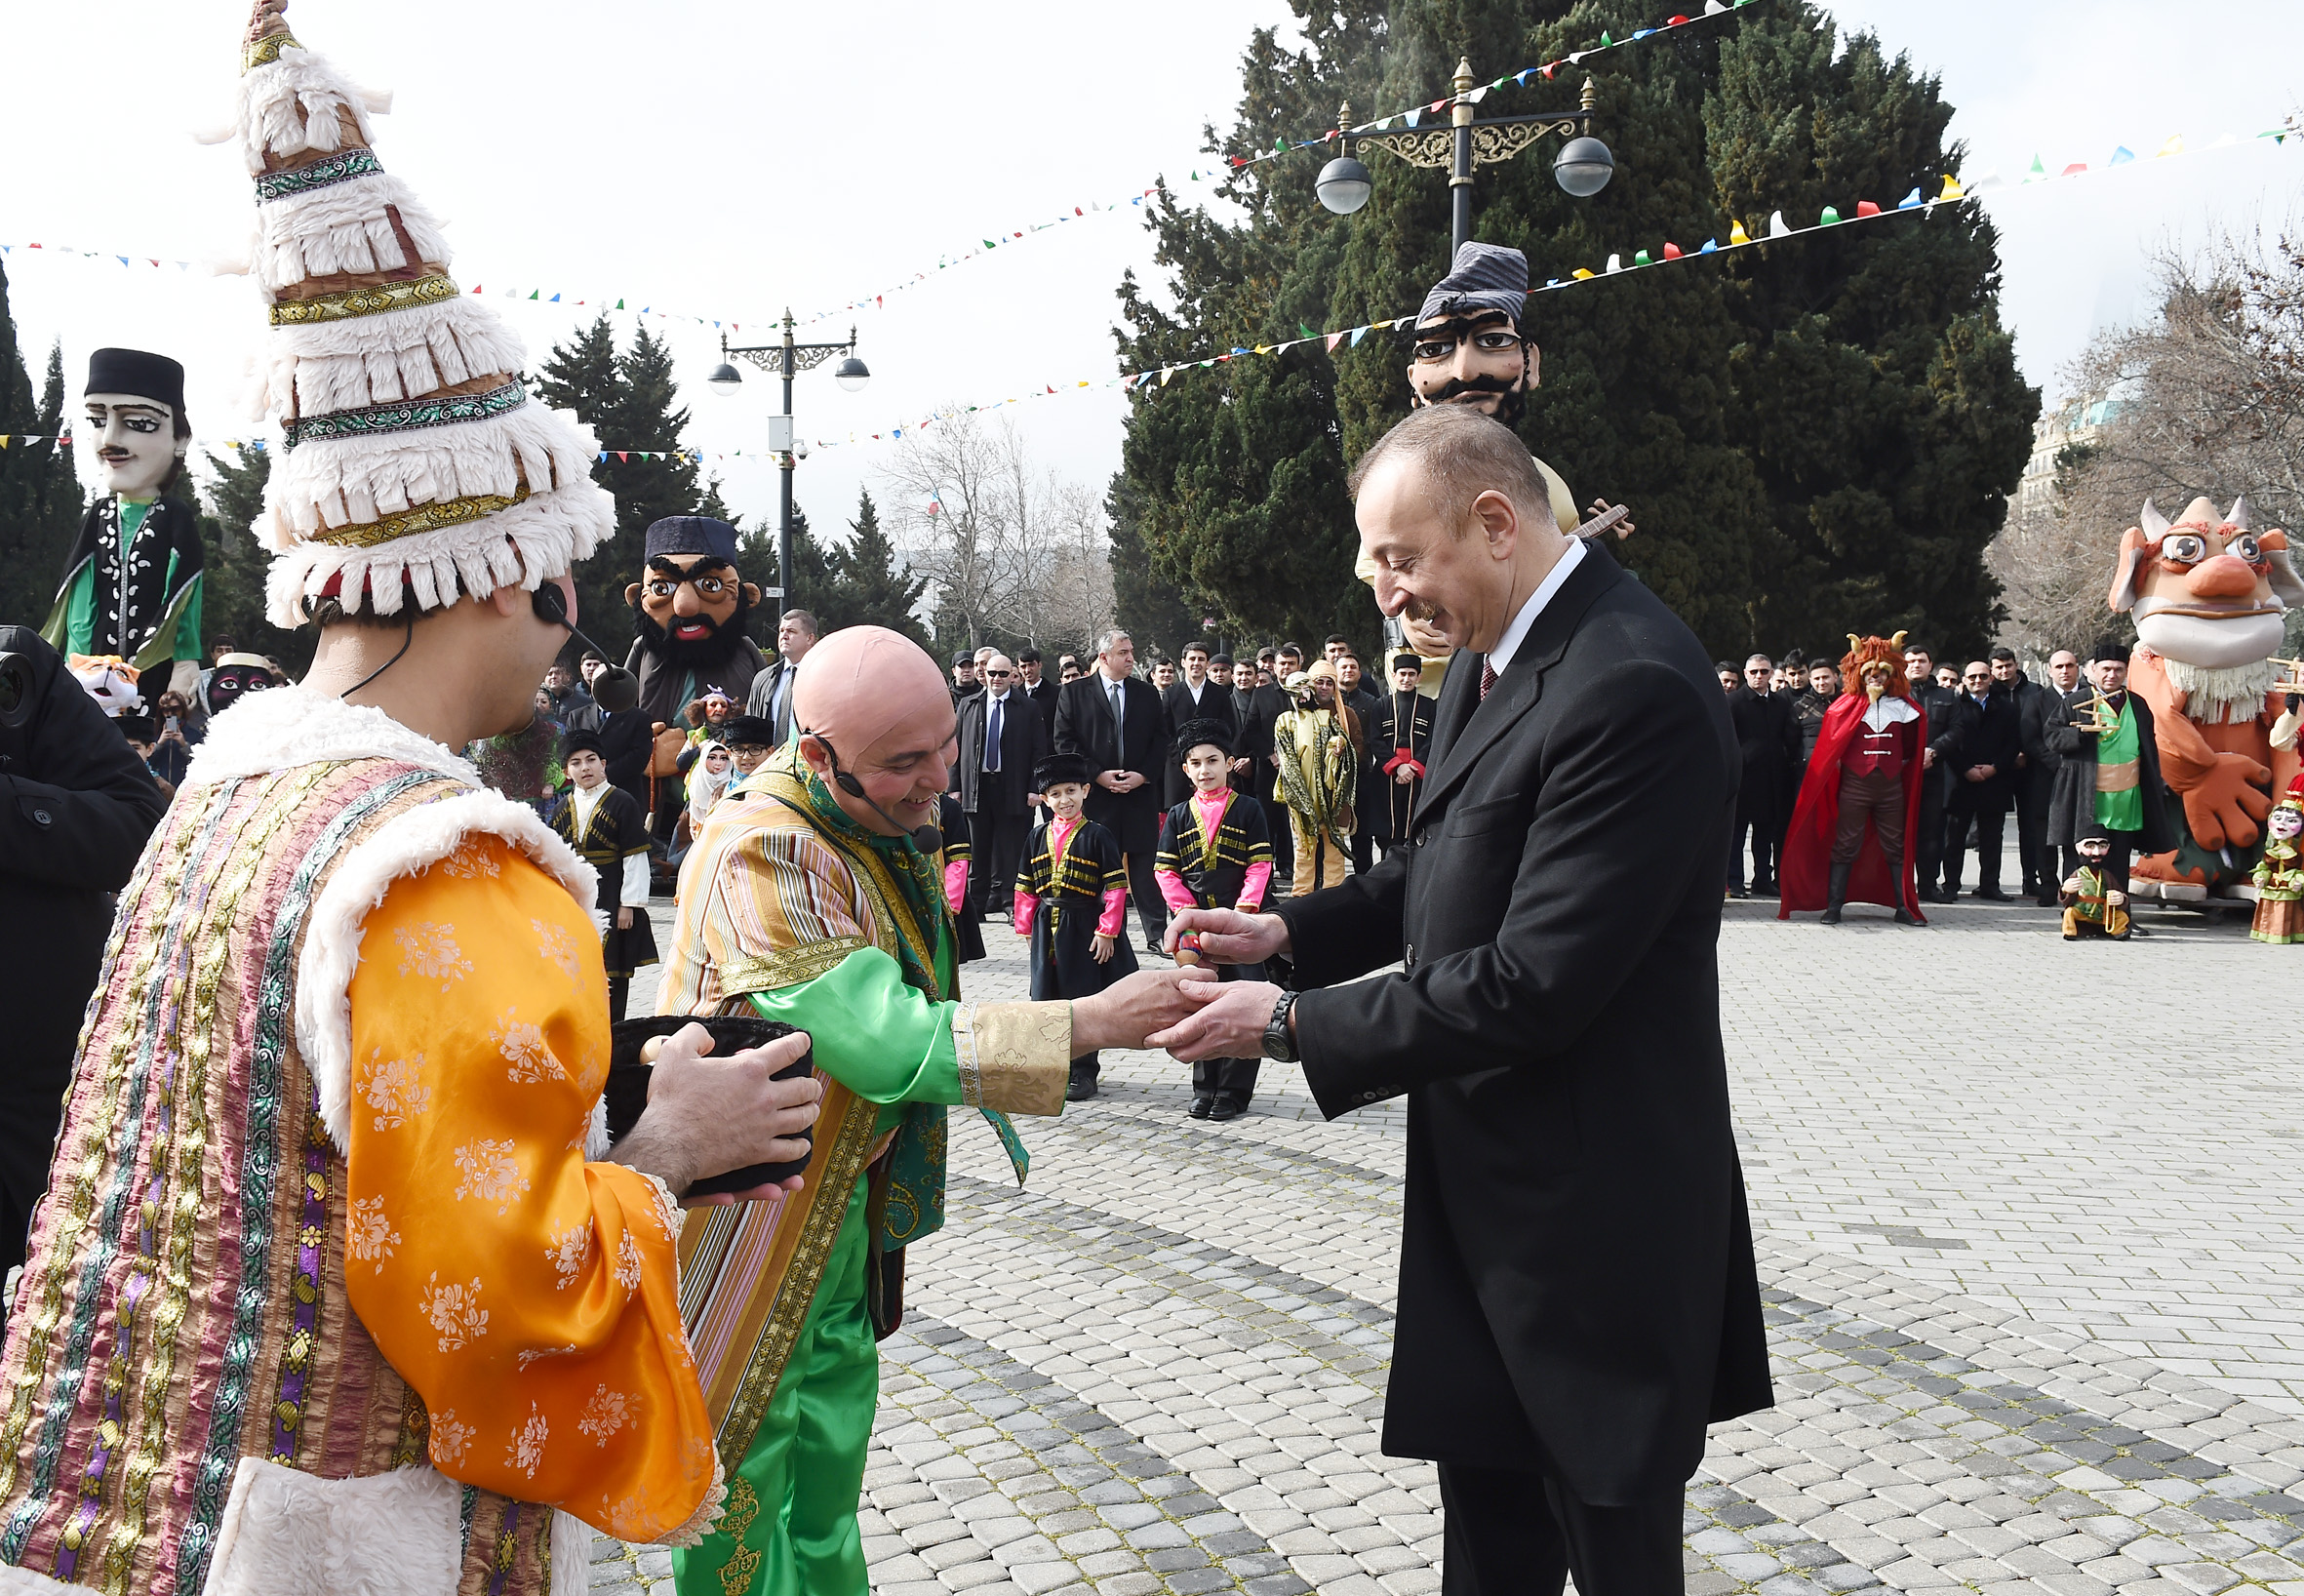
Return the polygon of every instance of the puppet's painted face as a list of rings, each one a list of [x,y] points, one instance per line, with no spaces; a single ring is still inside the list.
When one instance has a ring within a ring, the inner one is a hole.
[[[1888,692],[1893,668],[1887,660],[1876,660],[1865,663],[1861,671],[1862,687],[1869,701],[1876,702]]]
[[[268,671],[261,666],[242,663],[226,663],[217,667],[211,675],[206,695],[210,714],[215,714],[228,707],[248,693],[269,690],[273,684]]]
[[[1460,317],[1438,317],[1415,328],[1408,375],[1413,406],[1462,402],[1512,426],[1525,408],[1526,392],[1537,382],[1538,355],[1533,343],[1525,343],[1511,317],[1500,310],[1487,310]]]
[[[650,559],[644,580],[626,589],[644,644],[675,665],[715,664],[732,655],[743,639],[742,618],[758,596],[757,588],[741,581],[734,568],[708,553],[657,555]]]
[[[93,446],[104,493],[141,499],[156,497],[174,470],[185,445],[175,438],[175,411],[166,403],[135,395],[92,393],[85,396],[85,414],[78,429],[81,440]]]
[[[2300,834],[2304,834],[2304,809],[2284,802],[2272,809],[2267,819],[2267,829],[2275,840],[2285,842],[2292,841]]]
[[[2083,838],[2075,845],[2078,853],[2091,863],[2101,863],[2108,858],[2111,847],[2110,840],[2100,837]]]
[[[2282,641],[2287,603],[2304,599],[2304,589],[2290,565],[2284,533],[2273,529],[2260,534],[2218,514],[2210,500],[2197,499],[2178,521],[2168,525],[2147,503],[2143,526],[2125,535],[2110,602],[2113,609],[2132,612],[2140,641],[2166,658],[2209,669],[2250,665],[2277,653]]]

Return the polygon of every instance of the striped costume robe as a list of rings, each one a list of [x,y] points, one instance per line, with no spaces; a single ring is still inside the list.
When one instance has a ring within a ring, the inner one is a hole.
[[[218,716],[121,902],[80,1045],[48,1195],[39,1207],[0,1365],[0,1592],[175,1592],[572,1593],[585,1588],[590,1524],[629,1537],[693,1540],[722,1498],[699,1386],[678,1319],[674,1211],[660,1182],[620,1166],[585,1162],[608,1057],[604,974],[588,915],[594,875],[524,807],[479,787],[467,763],[377,711],[292,688],[251,696]]]

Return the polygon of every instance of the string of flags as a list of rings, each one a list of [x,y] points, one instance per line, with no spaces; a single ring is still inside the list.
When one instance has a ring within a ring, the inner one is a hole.
[[[1675,14],[1652,27],[1637,28],[1618,41],[1605,28],[1598,41],[1558,59],[1508,73],[1467,91],[1461,98],[1466,104],[1479,105],[1491,93],[1510,86],[1522,87],[1538,78],[1552,82],[1561,66],[1580,64],[1594,56],[1669,34],[1751,4],[1756,0],[1705,0],[1701,10],[1693,15]],[[1446,111],[1459,100],[1452,92],[1430,102],[1391,113],[1345,129],[1331,129],[1315,140],[1278,140],[1272,149],[1250,156],[1228,156],[1227,165],[1236,170],[1269,162],[1303,149],[1320,147],[1345,137],[1392,130],[1396,125],[1413,130],[1423,125],[1423,118]]]

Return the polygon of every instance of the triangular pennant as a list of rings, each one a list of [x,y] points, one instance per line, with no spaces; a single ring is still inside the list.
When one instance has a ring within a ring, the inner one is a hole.
[[[2110,167],[2132,162],[2135,158],[2134,153],[2124,145],[2117,147],[2105,164]]]
[[[1662,258],[1667,260],[1681,259],[1683,254],[1680,248],[1674,243],[1667,241],[1662,245]]]
[[[1731,228],[1728,242],[1731,247],[1746,245],[1752,242],[1740,219],[1733,219],[1731,223]]]
[[[1767,236],[1773,238],[1790,236],[1791,230],[1780,209],[1771,213]]]
[[[1881,216],[1882,208],[1874,202],[1866,200],[1858,203],[1855,214],[1858,219]]]
[[[1303,339],[1310,339],[1320,336],[1305,324],[1299,321],[1299,332]]]
[[[1325,336],[1325,342],[1326,351],[1331,353],[1347,334],[1341,332],[1332,332]]]

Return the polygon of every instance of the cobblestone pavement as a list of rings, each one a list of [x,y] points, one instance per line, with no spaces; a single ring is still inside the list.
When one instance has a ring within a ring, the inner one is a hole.
[[[1773,921],[1773,903],[1730,904],[1722,946],[1724,1012],[1776,1371],[1776,1408],[1716,1428],[1687,1499],[1687,1589],[1695,1596],[1937,1589],[2184,1596],[2247,1586],[2304,1596],[2304,1232],[2298,1221],[2304,1053],[2276,1018],[2294,951],[2248,943],[2242,925],[2146,911],[2138,942],[2064,944],[2047,912],[1961,903],[1927,931],[1900,931],[1860,908],[1841,930]],[[1157,1055],[1106,1055],[1103,1097],[1024,1129],[1035,1165],[1019,1193],[988,1131],[956,1120],[947,1228],[913,1252],[906,1329],[884,1344],[883,1397],[861,1522],[881,1596],[1197,1592],[1413,1596],[1438,1589],[1441,1536],[1433,1469],[1376,1450],[1391,1336],[1404,1117],[1397,1103],[1325,1123],[1290,1066],[1269,1065],[1251,1115],[1223,1127],[1187,1120],[1188,1075]],[[592,1588],[670,1591],[664,1559],[600,1539]],[[985,927],[996,958],[965,974],[975,996],[1021,995],[1023,969],[1003,924]]]

